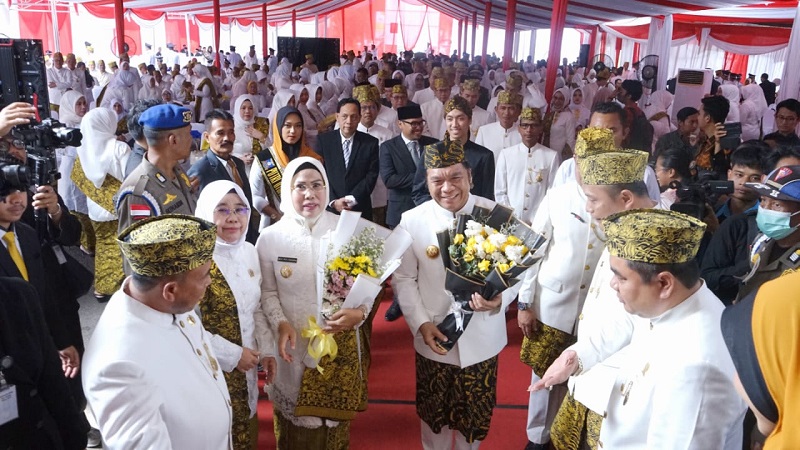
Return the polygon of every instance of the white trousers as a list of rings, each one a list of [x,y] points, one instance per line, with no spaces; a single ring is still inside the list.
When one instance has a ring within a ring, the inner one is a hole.
[[[466,442],[465,436],[461,433],[446,426],[439,433],[435,433],[425,422],[421,420],[421,430],[422,443],[424,450],[477,450],[480,446],[481,441],[475,441],[471,444]]]
[[[557,385],[552,387],[552,390],[542,390],[534,392],[530,392],[528,410],[526,432],[529,441],[538,444],[544,444],[550,441],[550,429],[559,408],[568,390],[567,385]],[[541,379],[532,370],[531,385],[539,381]]]

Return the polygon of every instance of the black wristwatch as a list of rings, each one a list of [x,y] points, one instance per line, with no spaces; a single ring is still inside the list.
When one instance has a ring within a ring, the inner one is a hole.
[[[525,311],[529,309],[531,306],[531,304],[530,303],[526,303],[519,301],[518,300],[517,309],[521,311]]]

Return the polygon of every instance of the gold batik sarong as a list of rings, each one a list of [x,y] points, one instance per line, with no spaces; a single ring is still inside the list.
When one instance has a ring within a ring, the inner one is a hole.
[[[93,225],[87,214],[81,213],[74,211],[70,211],[71,214],[77,218],[81,225],[82,230],[81,231],[80,245],[89,253],[95,253],[96,241]]]
[[[216,263],[212,263],[210,270],[211,282],[202,300],[199,305],[204,328],[210,333],[218,335],[232,343],[241,346],[242,340],[238,309],[234,295]],[[235,369],[230,372],[223,372],[229,392],[233,414],[232,431],[233,450],[249,450],[253,448],[252,443],[254,438],[251,424],[248,388],[246,374]],[[254,435],[257,440],[257,428]]]
[[[94,288],[97,293],[104,295],[112,295],[118,290],[125,276],[123,269],[123,260],[121,251],[116,241],[118,222],[116,219],[111,221],[101,222],[91,221],[96,239],[95,250],[95,269]]]
[[[565,349],[576,342],[576,337],[570,334],[544,324],[537,320],[538,325],[530,339],[525,337],[521,346],[520,355],[520,360],[524,363],[532,368],[534,373],[541,378],[545,372]]]
[[[317,428],[305,428],[296,425],[282,415],[278,409],[274,408],[273,426],[278,450],[349,450],[350,432],[350,421],[340,421],[337,426],[331,427],[324,425]]]
[[[551,442],[557,450],[597,450],[603,417],[574,399],[572,395],[568,392],[558,411],[550,431]]]
[[[465,368],[449,364],[440,363],[416,354],[416,407],[418,416],[437,434],[445,426],[460,432],[468,443],[484,440],[488,433],[494,406],[496,405],[496,387],[498,360],[497,356]]]

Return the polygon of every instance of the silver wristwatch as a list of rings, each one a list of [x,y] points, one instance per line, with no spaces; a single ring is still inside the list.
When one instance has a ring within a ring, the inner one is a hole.
[[[531,306],[531,304],[530,303],[526,303],[519,301],[518,302],[517,309],[521,311],[525,311],[529,309]]]

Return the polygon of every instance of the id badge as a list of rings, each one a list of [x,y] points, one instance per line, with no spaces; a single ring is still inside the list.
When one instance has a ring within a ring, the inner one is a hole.
[[[6,385],[4,388],[0,389],[0,426],[18,418],[18,412],[17,399],[16,386],[12,385]]]

